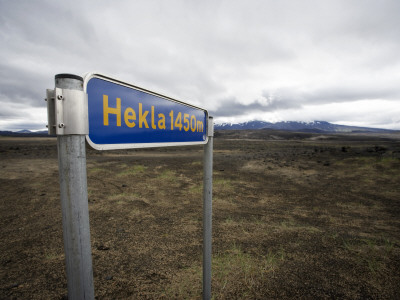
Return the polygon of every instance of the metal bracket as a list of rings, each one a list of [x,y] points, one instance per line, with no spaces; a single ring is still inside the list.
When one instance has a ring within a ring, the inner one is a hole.
[[[46,126],[48,129],[48,134],[50,135],[54,135],[56,134],[56,130],[55,128],[56,124],[55,117],[55,102],[54,104],[55,96],[55,91],[51,89],[47,89],[46,92],[46,97],[45,101],[47,101],[47,113],[48,125]]]
[[[214,135],[214,125],[213,118],[214,117],[210,116],[209,115],[207,124],[208,128],[208,137],[213,137]]]
[[[48,129],[49,135],[70,135],[74,134],[79,135],[86,135],[89,133],[88,124],[88,98],[85,92],[76,90],[55,88],[54,90],[48,89],[46,91],[47,97]]]

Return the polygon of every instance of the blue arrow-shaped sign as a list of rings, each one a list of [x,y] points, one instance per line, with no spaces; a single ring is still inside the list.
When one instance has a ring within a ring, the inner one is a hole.
[[[208,114],[206,110],[176,100],[100,74],[89,73],[84,80],[84,89],[88,96],[88,109],[89,131],[87,138],[88,143],[95,149],[101,150],[156,147],[186,145],[204,144],[208,141],[207,129]]]

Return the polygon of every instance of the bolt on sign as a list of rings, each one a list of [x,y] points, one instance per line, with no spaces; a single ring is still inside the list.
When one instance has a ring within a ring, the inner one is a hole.
[[[90,73],[84,77],[84,90],[88,96],[88,111],[89,133],[86,140],[92,147],[98,150],[156,147],[170,146],[204,144],[208,142],[207,128],[208,114],[206,110],[176,100],[120,81],[103,75]]]

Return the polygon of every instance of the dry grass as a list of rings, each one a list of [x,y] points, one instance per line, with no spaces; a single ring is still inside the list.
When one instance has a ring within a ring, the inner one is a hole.
[[[394,155],[400,150],[398,141],[383,143],[386,153],[374,152],[376,142],[345,141],[346,151],[342,151],[341,141],[329,140],[264,141],[260,138],[256,140],[233,140],[215,139],[213,202],[213,246],[212,285],[213,299],[400,299],[400,188],[400,160]],[[201,151],[196,148],[169,148],[145,151],[96,152],[88,150],[88,187],[95,288],[97,299],[200,299],[202,286],[202,176]],[[2,243],[0,247],[3,275],[0,279],[0,299],[60,299],[66,296],[66,281],[64,264],[56,148],[54,140],[44,141],[43,149],[34,151],[30,140],[15,150],[15,145],[0,145],[1,156],[0,175],[2,193],[0,226]]]

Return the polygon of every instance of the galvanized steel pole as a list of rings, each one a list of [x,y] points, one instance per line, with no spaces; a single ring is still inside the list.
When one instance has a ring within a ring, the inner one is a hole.
[[[87,187],[85,135],[72,134],[70,135],[58,135],[57,139],[58,145],[59,175],[61,199],[64,245],[67,277],[68,299],[94,299],[94,292],[89,219]],[[55,84],[56,88],[75,90],[83,91],[83,79],[79,76],[67,74],[60,74],[55,76]]]
[[[213,118],[209,116],[208,125],[208,143],[204,147],[204,159],[203,166],[204,170],[203,197],[203,300],[211,300],[211,268],[212,246],[212,186],[213,164]]]

